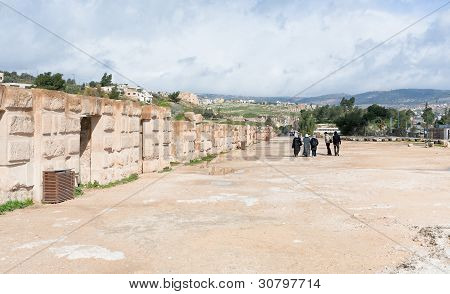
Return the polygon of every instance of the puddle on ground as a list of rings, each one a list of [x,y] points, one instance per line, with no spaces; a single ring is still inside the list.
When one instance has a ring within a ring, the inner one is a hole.
[[[212,186],[213,185],[220,186],[230,186],[234,183],[231,181],[211,181]]]
[[[48,240],[44,240],[34,241],[27,243],[23,244],[20,246],[15,249],[32,249],[36,247],[38,247],[43,245],[47,245],[58,241],[58,239],[50,239]]]
[[[177,203],[187,203],[191,204],[204,203],[215,203],[229,201],[238,201],[243,203],[247,206],[249,207],[255,205],[258,201],[258,199],[253,197],[244,196],[233,193],[222,193],[218,195],[213,195],[206,198],[189,199],[185,200],[177,200]]]
[[[59,258],[65,257],[65,258],[70,260],[83,259],[101,259],[111,261],[124,259],[124,253],[119,251],[111,251],[106,248],[94,245],[72,245],[68,246],[58,247],[53,247],[48,249]]]

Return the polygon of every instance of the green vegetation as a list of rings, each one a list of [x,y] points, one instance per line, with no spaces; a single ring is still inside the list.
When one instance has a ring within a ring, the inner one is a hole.
[[[185,120],[185,116],[184,113],[179,113],[175,116],[175,120],[179,121],[181,120]]]
[[[65,86],[66,82],[62,77],[62,74],[59,73],[53,74],[50,72],[46,72],[48,73],[39,74],[35,80],[34,79],[34,84],[37,88],[41,88],[51,90],[65,90]]]
[[[20,74],[20,75],[16,72],[15,71],[11,72],[5,71],[0,71],[4,73],[4,83],[18,83],[33,84],[35,79],[35,77],[29,74],[25,73]]]
[[[172,168],[170,167],[165,167],[160,171],[157,172],[160,173],[168,172],[172,171]]]
[[[179,97],[180,92],[178,91],[179,92],[174,92],[168,95],[169,102],[170,101],[176,103],[180,102],[181,99]]]
[[[112,86],[112,74],[110,74],[104,73],[101,79],[100,83],[101,87]]]
[[[450,124],[450,111],[447,107],[444,113],[441,118],[437,123],[442,125],[449,124]]]
[[[10,200],[0,206],[0,215],[4,214],[5,212],[9,212],[18,209],[22,209],[26,207],[30,206],[33,204],[33,200],[31,199],[28,199],[24,200]]]
[[[128,183],[136,180],[139,178],[138,174],[134,173],[129,176],[122,179],[118,180],[105,184],[99,184],[98,181],[90,182],[89,182],[85,184],[81,184],[77,187],[75,188],[74,192],[74,196],[77,197],[83,195],[85,189],[104,189],[113,187],[119,185]]]
[[[190,160],[190,162],[188,163],[185,164],[190,166],[198,164],[204,162],[209,162],[213,160],[213,159],[217,157],[218,156],[214,154],[210,154],[206,156],[201,158]]]
[[[171,167],[172,166],[176,166],[180,164],[180,162],[175,162],[177,161],[174,162],[170,162]]]
[[[116,100],[120,99],[120,93],[117,87],[118,86],[114,86],[109,94],[109,98],[112,99]]]
[[[425,107],[424,112],[423,111],[422,117],[424,120],[427,129],[429,126],[433,125],[435,119],[435,115],[432,110],[432,108],[428,106],[428,102]]]

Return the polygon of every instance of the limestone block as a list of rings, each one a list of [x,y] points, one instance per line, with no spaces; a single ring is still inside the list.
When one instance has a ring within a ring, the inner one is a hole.
[[[113,136],[105,136],[103,139],[103,146],[104,150],[111,150],[111,152],[114,148],[113,147],[114,140]]]
[[[142,108],[139,103],[134,103],[132,108],[131,109],[131,114],[132,116],[136,116],[140,117],[142,113]]]
[[[55,93],[49,92],[48,92],[44,94],[43,99],[43,103],[42,105],[44,109],[52,111],[64,111],[65,107],[65,94],[64,94],[60,92],[55,92],[61,95],[55,95]]]
[[[67,108],[70,112],[79,113],[80,113],[82,108],[81,105],[81,98],[79,95],[69,94],[68,96],[67,94],[66,105],[66,110]]]
[[[9,162],[20,161],[26,161],[30,160],[32,153],[31,142],[28,140],[22,140],[20,141],[12,141],[8,142],[8,160]]]
[[[163,132],[163,144],[169,144],[171,141],[171,132]]]
[[[67,118],[66,119],[65,132],[68,133],[73,133],[80,132],[81,130],[80,118],[78,117],[73,117],[75,118],[69,117]]]
[[[195,120],[195,113],[193,112],[186,112],[185,111],[184,116],[188,121],[194,122]]]
[[[140,145],[140,138],[141,136],[139,132],[136,132],[131,134],[132,142],[132,146],[135,147],[139,147]]]
[[[102,114],[105,115],[112,115],[113,113],[114,108],[113,105],[113,100],[107,99],[102,99]]]
[[[43,156],[47,158],[50,158],[64,155],[65,151],[65,140],[63,139],[48,138],[43,141],[43,146],[42,148],[43,152]]]
[[[71,154],[79,154],[80,150],[80,142],[79,138],[75,137],[68,140],[68,153]]]
[[[129,120],[130,124],[129,125],[129,131],[132,132],[139,132],[140,130],[140,118],[138,117],[130,117]]]
[[[57,121],[56,128],[58,133],[62,134],[66,132],[66,117],[63,115],[59,115],[57,119]]]
[[[81,113],[84,115],[101,115],[101,107],[102,99],[94,97],[85,96],[81,96]]]
[[[29,135],[34,133],[34,127],[32,119],[30,116],[20,115],[12,115],[8,117],[8,131],[10,135],[21,135],[19,134]]]
[[[32,91],[28,89],[21,89],[13,87],[0,86],[0,109],[14,108],[31,109],[33,105],[33,98]]]
[[[123,133],[128,131],[129,129],[129,122],[130,118],[127,116],[122,116],[120,120],[121,122],[120,131]]]
[[[132,146],[132,141],[129,134],[122,134],[121,137],[121,148],[122,150],[127,148],[131,148]]]
[[[124,101],[123,100],[122,105],[123,103],[122,114],[127,116],[130,115],[131,111],[132,103],[131,101]]]
[[[109,132],[110,132],[114,131],[115,125],[115,121],[113,117],[105,115],[103,118],[104,131]]]
[[[43,115],[42,113],[42,134],[47,135],[51,134],[52,132],[52,128],[53,122],[52,124],[53,119],[53,115],[48,113],[44,113]]]

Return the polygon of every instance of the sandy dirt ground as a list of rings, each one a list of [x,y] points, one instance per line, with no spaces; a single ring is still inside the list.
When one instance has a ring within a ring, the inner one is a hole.
[[[409,147],[404,143],[343,142],[341,157],[326,156],[322,140],[317,158],[292,158],[291,139],[285,137],[258,144],[244,151],[238,150],[220,156],[210,163],[193,166],[178,166],[172,172],[141,175],[140,180],[110,189],[91,191],[77,199],[56,205],[37,205],[0,216],[0,271],[11,273],[450,273],[450,149],[440,148]]]

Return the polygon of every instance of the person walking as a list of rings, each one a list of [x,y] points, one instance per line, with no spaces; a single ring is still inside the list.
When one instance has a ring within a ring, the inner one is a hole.
[[[340,135],[335,131],[332,139],[334,147],[334,150],[335,156],[339,156],[341,141]]]
[[[294,135],[293,144],[292,142],[292,147],[294,150],[294,157],[297,157],[300,151],[302,144],[301,139],[299,137],[297,131]]]
[[[310,140],[311,150],[313,158],[314,157],[316,157],[317,147],[319,145],[319,141],[318,140],[315,136],[314,134]]]
[[[303,156],[308,157],[310,156],[310,139],[308,134],[305,134],[305,136],[303,140],[304,151],[303,152]]]
[[[332,142],[332,137],[327,133],[329,132],[325,132],[324,135],[326,145],[327,149],[327,155],[330,156],[332,155],[332,152],[330,146]]]

